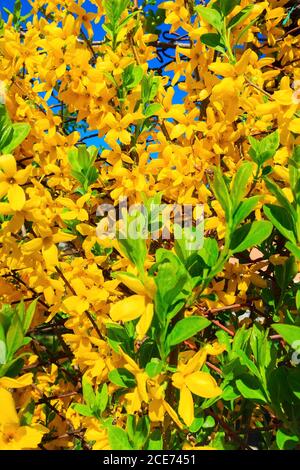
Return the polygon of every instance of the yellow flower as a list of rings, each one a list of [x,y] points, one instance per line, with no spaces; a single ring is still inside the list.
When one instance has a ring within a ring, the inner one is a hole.
[[[77,237],[75,236],[56,229],[52,232],[50,228],[46,227],[42,227],[40,224],[39,228],[40,236],[33,239],[21,246],[24,254],[29,255],[37,251],[41,250],[45,261],[48,266],[53,266],[58,264],[58,249],[55,243],[70,241]]]
[[[28,178],[30,171],[30,166],[23,170],[17,170],[16,160],[13,155],[8,154],[0,156],[0,168],[3,172],[0,172],[0,198],[7,194],[8,200],[13,210],[20,210],[24,206],[25,200],[25,193],[23,189],[20,185],[25,184]]]
[[[48,430],[46,427],[37,424],[30,426],[21,426],[19,420],[17,413],[16,413],[14,401],[11,393],[4,388],[0,388],[0,401],[1,405],[0,410],[0,450],[12,450],[35,449],[41,441],[43,436]]]
[[[108,292],[103,287],[99,287],[95,286],[90,287],[84,283],[81,279],[75,277],[70,283],[70,284],[74,290],[75,294],[66,298],[63,303],[67,311],[71,312],[75,312],[81,314],[85,311],[89,310],[90,306],[96,302],[103,301],[107,300],[108,296]]]
[[[144,284],[136,277],[127,273],[116,273],[115,276],[119,279],[129,288],[138,294],[136,294],[121,300],[112,305],[110,309],[110,315],[113,321],[121,321],[125,322],[140,318],[136,328],[138,339],[142,339],[147,332],[151,324],[154,312],[154,308],[152,300],[155,294],[155,284],[153,278],[146,276]]]
[[[187,426],[191,425],[194,419],[194,405],[192,393],[204,398],[213,398],[221,394],[222,391],[212,376],[208,372],[198,371],[203,365],[208,354],[216,355],[221,353],[225,348],[217,343],[214,346],[208,345],[201,349],[185,364],[180,361],[178,367],[179,372],[176,372],[172,377],[173,386],[180,390],[180,397],[178,411],[183,420]]]
[[[57,199],[57,203],[58,202],[65,208],[70,209],[67,211],[63,211],[61,214],[61,218],[64,220],[72,220],[76,219],[80,221],[84,221],[88,220],[89,217],[87,212],[83,207],[86,201],[90,198],[90,193],[89,195],[88,193],[83,196],[79,198],[76,202],[72,201],[72,199],[68,198],[61,197]]]

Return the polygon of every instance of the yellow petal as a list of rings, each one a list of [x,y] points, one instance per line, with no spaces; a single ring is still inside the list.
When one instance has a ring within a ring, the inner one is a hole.
[[[77,294],[77,295],[81,295],[85,297],[87,296],[87,288],[83,281],[81,279],[77,278],[76,278],[71,281],[72,288],[73,287]]]
[[[24,254],[30,254],[40,250],[41,249],[43,244],[42,239],[43,238],[33,238],[35,239],[31,240],[23,245],[22,246],[22,250]]]
[[[222,390],[218,386],[214,378],[210,374],[206,372],[198,371],[185,377],[185,382],[190,391],[195,394],[201,397],[208,398],[212,398],[217,396],[221,394]]]
[[[150,402],[149,401],[146,385],[148,377],[148,376],[145,372],[141,372],[141,373],[136,374],[137,387],[141,401],[143,401],[146,403]]]
[[[24,205],[26,200],[24,190],[19,186],[15,184],[11,185],[8,191],[8,199],[12,209],[17,211],[22,209]]]
[[[182,370],[183,370],[185,375],[191,374],[193,372],[198,370],[202,367],[205,362],[207,355],[207,351],[203,348],[202,348],[190,359],[186,365]]]
[[[182,124],[178,124],[174,126],[171,132],[170,136],[172,140],[177,138],[183,134],[184,134],[186,130],[186,126]]]
[[[8,155],[4,155],[0,156],[0,167],[6,175],[8,177],[13,177],[15,174],[17,170],[16,162],[14,156],[10,154],[6,154]]]
[[[146,291],[144,286],[140,280],[137,277],[130,273],[123,272],[119,272],[114,274],[114,277],[119,280],[131,290],[137,294],[142,295],[146,295]]]
[[[125,322],[133,320],[139,317],[145,313],[146,305],[146,300],[145,296],[139,295],[133,295],[120,301],[119,301],[111,306],[110,313],[111,318],[115,321],[121,321]]]
[[[13,210],[12,209],[8,203],[0,203],[0,214],[3,215],[8,215],[13,213]]]
[[[66,309],[71,312],[76,312],[80,314],[81,314],[89,308],[89,303],[85,300],[84,300],[77,296],[70,296],[63,301],[63,303]]]
[[[298,134],[300,134],[300,118],[295,118],[297,119],[293,119],[289,125],[289,127],[288,127],[291,132]]]
[[[234,69],[233,65],[226,63],[214,63],[210,65],[209,66],[208,68],[218,75],[220,75],[224,77],[232,77],[234,74],[235,69]]]
[[[48,432],[48,429],[40,425],[30,426],[23,426],[19,428],[17,432],[15,437],[16,443],[19,449],[36,449],[42,438],[45,433]]]
[[[140,368],[139,367],[132,358],[128,355],[120,348],[119,347],[119,352],[121,356],[125,359],[126,363],[130,366],[126,368],[132,372],[136,373],[140,372]]]
[[[180,397],[178,411],[179,414],[185,423],[188,427],[191,426],[191,425],[194,420],[194,404],[192,395],[189,389],[185,385],[181,388],[180,393]]]
[[[0,198],[1,198],[5,195],[6,195],[8,191],[10,186],[9,185],[7,182],[8,181],[1,181],[0,184]],[[0,172],[0,176],[1,178],[1,174]]]
[[[154,308],[152,303],[148,303],[146,307],[145,313],[142,315],[136,327],[136,331],[138,335],[138,339],[142,339],[144,337],[151,325],[153,317]]]
[[[163,401],[163,406],[166,411],[172,419],[180,429],[183,429],[183,426],[178,417],[177,414],[173,408],[164,400]]]
[[[70,241],[76,238],[76,236],[71,234],[60,231],[57,232],[57,233],[53,235],[53,241],[54,243],[65,242]]]
[[[48,248],[44,247],[42,250],[45,261],[48,266],[53,266],[58,264],[58,250],[55,244],[51,244]]]
[[[288,90],[281,90],[277,91],[273,94],[273,98],[280,104],[284,106],[288,106],[292,105],[292,92],[289,88]]]
[[[11,393],[5,389],[4,388],[0,388],[0,404],[1,402],[0,411],[0,428],[2,425],[9,424],[18,424],[19,420],[16,412],[15,407],[14,401]]]
[[[16,379],[8,377],[4,377],[0,378],[0,387],[9,388],[21,388],[30,385],[32,382],[33,374],[31,373],[27,373]]]
[[[222,352],[226,350],[226,346],[223,344],[221,344],[216,341],[212,344],[209,344],[205,346],[205,349],[209,355],[218,355],[222,353]]]

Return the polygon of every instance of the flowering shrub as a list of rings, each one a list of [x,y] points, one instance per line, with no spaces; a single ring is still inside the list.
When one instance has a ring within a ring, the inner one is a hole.
[[[228,449],[292,449],[300,446],[300,294],[298,273],[300,264],[300,52],[296,6],[285,0],[152,1],[106,0],[16,0],[11,8],[4,8],[0,29],[0,271],[0,449],[8,449]],[[186,227],[177,238],[178,225],[169,222],[170,238],[163,238],[164,221],[158,216],[158,236],[121,236],[122,230],[141,216],[141,212],[114,221],[116,237],[100,237],[99,232],[111,222],[102,207],[118,208],[123,197],[131,205],[203,205],[203,225]],[[204,233],[201,245],[196,248],[191,242],[200,229]]]

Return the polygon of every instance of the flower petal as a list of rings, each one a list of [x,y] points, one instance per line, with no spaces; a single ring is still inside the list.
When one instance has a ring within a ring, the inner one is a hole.
[[[181,388],[180,393],[180,397],[178,411],[179,414],[185,423],[188,427],[193,423],[194,419],[194,404],[192,395],[189,389],[185,385]]]
[[[18,211],[22,209],[25,203],[26,199],[24,191],[19,185],[15,184],[11,185],[8,191],[8,199],[12,209],[16,211]]]
[[[55,244],[52,244],[48,247],[43,247],[42,251],[43,255],[45,261],[48,266],[53,266],[58,264],[58,250]]]
[[[138,339],[143,339],[151,325],[153,317],[154,309],[153,305],[152,303],[148,303],[145,310],[144,314],[141,317],[136,327],[136,331],[138,335]]]
[[[214,378],[210,374],[206,372],[198,371],[185,377],[185,382],[190,391],[196,395],[206,398],[212,398],[221,395],[222,391],[217,384]]]
[[[42,240],[43,239],[39,237],[31,240],[23,245],[22,246],[22,252],[25,254],[30,254],[40,250],[41,249],[43,244]]]
[[[19,420],[16,412],[15,407],[14,401],[11,393],[7,390],[3,388],[0,388],[0,401],[1,405],[0,410],[0,428],[2,425],[9,424],[18,424]]]
[[[120,301],[119,301],[111,306],[110,313],[111,318],[115,321],[121,321],[125,322],[133,320],[139,317],[145,313],[146,307],[146,301],[145,296],[139,295],[133,295]]]
[[[25,387],[31,384],[32,382],[33,374],[31,373],[27,373],[16,379],[9,377],[4,377],[0,378],[0,387],[9,388],[20,388]]]
[[[10,154],[6,154],[8,155],[4,155],[0,156],[0,169],[5,173],[7,177],[13,177],[15,174],[17,170],[16,162],[14,156]]]

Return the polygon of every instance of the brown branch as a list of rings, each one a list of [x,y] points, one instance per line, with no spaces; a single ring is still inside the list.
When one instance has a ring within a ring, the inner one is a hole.
[[[263,89],[261,88],[246,77],[245,76],[245,81],[251,86],[255,88],[255,89],[259,91],[269,98],[271,101],[275,101],[275,100],[272,95],[267,92]]]
[[[221,370],[222,369],[220,369],[208,361],[206,361],[206,365],[210,368],[218,373],[218,374],[222,376],[223,374]]]

